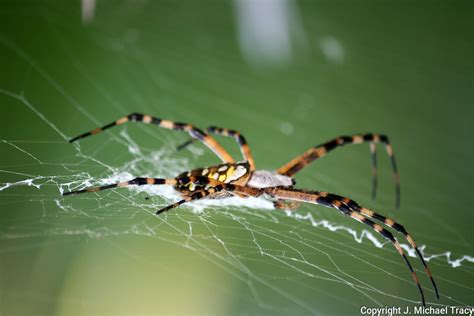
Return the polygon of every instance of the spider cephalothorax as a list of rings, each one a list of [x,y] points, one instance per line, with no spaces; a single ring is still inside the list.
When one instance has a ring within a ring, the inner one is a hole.
[[[209,148],[224,162],[220,165],[183,172],[175,178],[170,179],[137,177],[128,181],[68,192],[62,195],[71,195],[133,185],[171,185],[183,196],[181,200],[157,211],[156,215],[169,210],[184,203],[205,198],[223,198],[233,195],[244,197],[252,196],[257,197],[262,195],[273,200],[277,208],[295,208],[302,202],[316,204],[339,210],[343,214],[348,216],[368,226],[392,243],[407,265],[418,288],[421,296],[422,304],[425,305],[424,294],[416,274],[399,242],[387,228],[391,228],[402,235],[415,250],[423,265],[426,273],[430,279],[438,299],[439,294],[430,270],[427,265],[413,238],[402,225],[387,217],[361,206],[356,202],[348,198],[326,192],[295,189],[293,176],[311,162],[322,157],[336,148],[349,144],[369,143],[372,155],[372,171],[373,187],[372,196],[375,197],[377,181],[376,162],[376,143],[384,143],[392,164],[396,187],[396,205],[399,206],[400,196],[399,178],[392,148],[387,137],[383,135],[369,133],[351,136],[342,136],[312,148],[292,160],[275,171],[257,170],[249,147],[244,137],[238,131],[215,127],[210,127],[203,131],[190,124],[175,122],[137,113],[132,113],[100,128],[96,129],[73,138],[70,142],[101,132],[106,129],[131,121],[153,124],[166,129],[185,131],[193,138],[177,148],[183,148],[195,140],[199,141]],[[245,160],[241,162],[236,163],[230,154],[209,134],[235,138]]]

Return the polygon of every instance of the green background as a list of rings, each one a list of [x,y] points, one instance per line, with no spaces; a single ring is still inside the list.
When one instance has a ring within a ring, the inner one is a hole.
[[[381,132],[390,136],[399,165],[402,188],[402,207],[396,211],[389,162],[382,147],[379,151],[379,191],[376,201],[370,199],[370,156],[367,144],[337,150],[296,175],[299,187],[343,194],[404,224],[429,256],[449,252],[452,260],[472,255],[473,153],[473,6],[471,1],[299,1],[298,5],[305,45],[295,45],[293,60],[285,65],[254,66],[245,61],[240,50],[233,2],[212,1],[98,1],[93,23],[81,24],[80,1],[1,1],[0,6],[0,190],[0,315],[103,315],[138,314],[256,315],[359,314],[360,306],[417,306],[420,297],[401,258],[389,244],[379,248],[365,238],[359,244],[345,229],[333,231],[281,212],[234,206],[207,207],[202,213],[186,206],[156,218],[152,212],[167,203],[160,197],[145,198],[147,193],[124,189],[62,199],[60,191],[93,184],[118,172],[144,176],[167,176],[192,168],[219,163],[217,158],[198,144],[178,153],[172,149],[187,136],[150,126],[128,124],[71,146],[66,139],[136,111],[204,127],[214,125],[237,129],[246,136],[260,169],[275,169],[306,149],[337,136],[365,132]],[[429,262],[442,296],[438,302],[417,258],[411,258],[423,284],[428,304],[473,305],[473,264],[466,261],[454,269],[443,255]],[[296,213],[362,233],[366,228],[333,210],[305,204]],[[321,38],[336,37],[344,51],[344,61],[337,63],[325,57],[320,46]],[[234,155],[240,155],[233,141],[222,140]]]

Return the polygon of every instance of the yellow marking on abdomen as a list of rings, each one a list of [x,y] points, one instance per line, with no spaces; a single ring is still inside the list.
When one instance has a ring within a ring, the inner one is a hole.
[[[227,177],[229,177],[233,174],[235,170],[234,166],[230,166],[227,170],[227,171],[226,173]]]
[[[222,165],[224,166],[219,167],[218,172],[222,172],[227,170],[228,168],[228,166],[226,165]]]

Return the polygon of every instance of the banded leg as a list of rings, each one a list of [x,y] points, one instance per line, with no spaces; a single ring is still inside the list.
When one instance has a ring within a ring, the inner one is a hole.
[[[366,142],[370,142],[372,157],[372,170],[373,182],[372,196],[375,196],[375,193],[377,181],[376,177],[377,177],[375,149],[375,144],[381,142],[385,144],[387,153],[391,160],[395,183],[396,207],[399,208],[400,204],[400,181],[397,166],[392,147],[387,136],[383,135],[367,133],[369,134],[349,136],[342,136],[320,145],[314,147],[284,165],[277,170],[278,173],[288,176],[292,176],[313,161],[324,156],[329,152],[339,147],[350,144],[358,144]]]
[[[246,141],[244,137],[240,132],[219,127],[211,126],[206,129],[206,133],[227,137],[231,137],[235,139],[245,160],[249,162],[251,171],[255,171],[255,163],[249,146]],[[192,139],[178,146],[177,150],[183,149],[190,144],[196,140]]]
[[[439,293],[435,282],[431,272],[414,240],[404,227],[404,226],[391,219],[364,207],[359,206],[356,202],[350,199],[335,195],[329,194],[326,196],[339,201],[340,201],[352,208],[354,210],[368,218],[374,219],[402,234],[407,241],[415,251],[420,259],[424,267],[424,269],[430,280],[435,291],[437,297],[439,300]]]
[[[374,142],[370,142],[370,148],[372,160],[372,199],[376,199],[377,183],[377,162],[376,143]],[[399,201],[397,201],[397,206],[398,208]]]
[[[187,196],[183,199],[175,203],[169,205],[163,208],[156,211],[155,215],[158,215],[164,212],[180,206],[181,205],[187,202],[188,202],[201,199],[211,194],[211,190],[199,190],[189,196]]]
[[[73,138],[69,142],[71,143],[82,138],[97,134],[109,128],[129,122],[139,122],[157,125],[162,128],[187,132],[192,138],[201,142],[214,152],[223,162],[231,163],[235,161],[226,150],[213,138],[206,133],[190,124],[168,121],[170,120],[163,120],[159,118],[148,115],[145,115],[137,113],[132,113],[113,122],[85,133]]]
[[[104,186],[88,188],[81,190],[74,191],[63,193],[63,196],[80,194],[83,193],[96,192],[108,189],[119,187],[125,187],[131,185],[164,185],[164,184],[176,186],[178,182],[183,183],[183,181],[189,181],[189,178],[185,179],[172,179],[150,178],[146,178],[138,177],[129,181],[116,183]],[[190,201],[200,199],[208,195],[216,192],[217,189],[211,188],[208,190],[200,190],[195,192],[189,196],[186,196],[184,199],[170,205],[157,211],[156,214],[157,215],[163,212],[171,209],[177,207],[182,204]]]
[[[146,185],[176,185],[177,181],[176,179],[151,178],[138,177],[128,181],[115,183],[103,186],[97,187],[93,187],[75,191],[66,192],[62,194],[62,196],[75,195],[85,193],[96,192],[108,189],[119,187],[126,187],[130,185],[139,185],[137,186]]]
[[[423,305],[425,306],[424,294],[417,276],[406,255],[399,243],[392,233],[368,218],[370,213],[373,219],[377,219],[375,213],[367,209],[363,212],[361,207],[356,203],[351,200],[335,195],[316,191],[312,192],[294,189],[272,188],[261,189],[267,194],[275,198],[291,200],[311,203],[337,209],[346,215],[358,221],[367,225],[392,243],[398,252],[403,258],[411,273],[414,281],[417,286],[420,293]],[[396,230],[405,231],[400,228],[401,225],[397,224],[388,219],[378,214],[377,215],[384,219],[384,223]],[[432,282],[438,298],[438,292],[430,271],[425,269]],[[420,253],[420,257],[423,264],[427,268],[426,264]],[[407,239],[413,240],[410,236]]]
[[[274,200],[273,204],[275,208],[285,210],[293,210],[297,208],[301,205],[301,202],[297,201],[291,201],[279,199],[275,201]]]

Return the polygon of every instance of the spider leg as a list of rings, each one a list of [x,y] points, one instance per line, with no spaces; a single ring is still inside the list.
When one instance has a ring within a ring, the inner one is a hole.
[[[131,185],[170,185],[174,185],[178,182],[174,179],[150,178],[138,177],[128,181],[115,183],[103,186],[97,187],[93,187],[75,191],[66,192],[62,194],[64,196],[80,194],[82,193],[95,192],[118,187],[125,187]]]
[[[301,205],[301,202],[297,201],[291,201],[280,199],[277,200],[273,202],[275,208],[279,209],[288,210],[293,210],[297,208]]]
[[[370,142],[372,157],[372,196],[375,197],[377,181],[377,170],[376,168],[377,164],[375,150],[375,144],[381,142],[385,144],[387,153],[391,160],[395,183],[396,203],[396,207],[399,208],[400,204],[400,184],[399,175],[395,158],[392,147],[387,136],[383,135],[368,133],[368,134],[349,136],[341,136],[325,143],[314,147],[308,150],[300,156],[298,156],[277,170],[278,173],[291,177],[310,163],[315,160],[324,156],[329,152],[339,147],[349,144],[358,144],[366,142]]]
[[[208,133],[226,137],[231,137],[235,139],[245,160],[249,162],[251,171],[255,171],[255,163],[249,146],[246,141],[244,137],[240,132],[223,128],[211,126],[206,129],[207,134]],[[178,146],[177,150],[183,149],[195,141],[195,139],[191,139],[186,142]]]
[[[179,206],[187,202],[189,202],[195,200],[201,199],[213,193],[212,190],[199,190],[192,194],[193,195],[188,196],[181,200],[175,203],[169,205],[163,208],[158,210],[155,214],[158,215],[166,211],[170,210]]]
[[[368,218],[374,219],[393,229],[402,234],[407,241],[412,247],[415,251],[420,259],[424,267],[426,273],[429,277],[436,294],[436,295],[439,300],[439,293],[435,282],[431,272],[413,238],[404,227],[404,226],[396,222],[392,219],[386,217],[369,209],[360,206],[353,200],[332,194],[328,194],[327,196],[334,199],[342,202],[350,207],[354,210],[360,213]]]
[[[376,143],[374,142],[370,142],[370,148],[372,160],[372,199],[376,199],[377,183],[377,162]],[[399,194],[398,192],[397,199],[397,208],[399,204]],[[399,188],[396,190],[399,191]]]
[[[183,131],[188,133],[193,138],[201,142],[214,152],[223,162],[231,163],[235,161],[226,150],[213,138],[205,132],[197,128],[190,124],[168,121],[170,120],[163,120],[159,118],[147,115],[136,113],[132,113],[113,122],[85,133],[73,138],[69,142],[71,143],[82,138],[97,134],[109,128],[129,122],[139,122],[157,125],[166,129]]]
[[[346,215],[358,221],[367,225],[392,243],[404,260],[410,271],[413,279],[420,293],[423,305],[425,306],[424,294],[416,273],[399,243],[392,233],[370,219],[367,217],[371,217],[378,220],[378,216],[380,216],[380,221],[383,218],[385,224],[395,229],[399,229],[402,231],[399,224],[395,225],[396,223],[378,214],[376,215],[369,210],[362,211],[358,204],[349,199],[345,198],[325,192],[299,190],[295,189],[286,189],[276,187],[278,188],[271,188],[261,189],[265,193],[273,197],[281,199],[305,202],[324,206],[337,209]],[[431,276],[431,271],[425,269],[435,288],[437,296],[439,297],[437,289]],[[421,259],[426,268],[427,267],[425,261]],[[407,237],[407,239],[413,240],[411,237]],[[420,258],[422,258],[421,253],[420,254]]]

